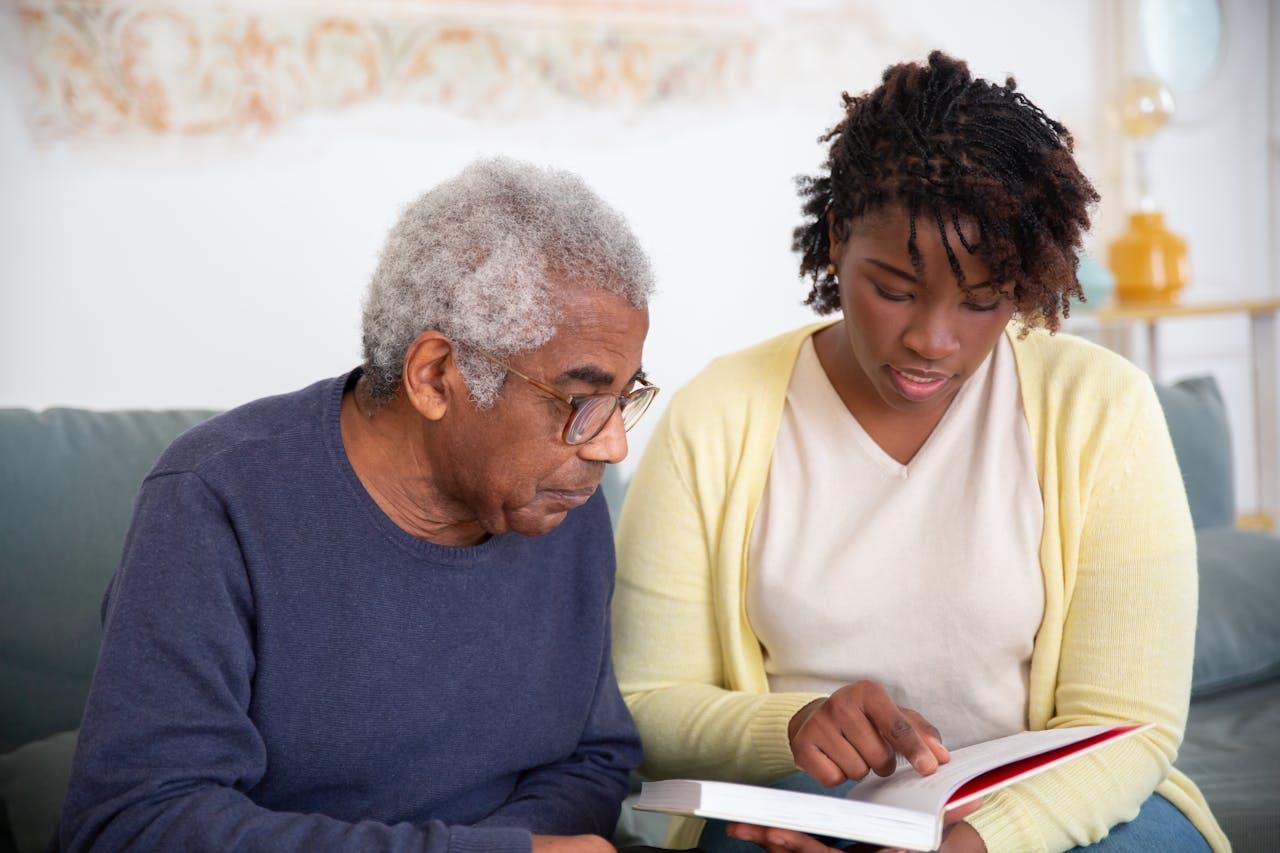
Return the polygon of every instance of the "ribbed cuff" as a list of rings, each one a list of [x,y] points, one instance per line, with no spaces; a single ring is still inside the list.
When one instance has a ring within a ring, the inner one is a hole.
[[[1010,798],[1001,796],[998,792],[989,796],[979,810],[965,819],[981,836],[989,853],[1001,851],[1018,851],[1022,853],[1035,853],[1044,849],[1042,840],[1035,831],[1033,823]]]
[[[795,771],[796,767],[788,736],[788,725],[793,716],[803,707],[816,699],[825,698],[824,694],[792,693],[768,694],[753,715],[749,725],[748,733],[751,740],[753,761],[757,764],[760,778],[774,779]]]

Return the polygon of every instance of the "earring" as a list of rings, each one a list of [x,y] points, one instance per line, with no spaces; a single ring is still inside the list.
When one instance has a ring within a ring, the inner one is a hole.
[[[836,266],[832,263],[828,263],[826,269],[827,275],[834,277],[836,274]]]

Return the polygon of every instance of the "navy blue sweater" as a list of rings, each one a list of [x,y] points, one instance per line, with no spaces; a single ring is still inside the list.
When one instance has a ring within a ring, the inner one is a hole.
[[[142,485],[120,567],[104,600],[104,640],[85,715],[59,834],[66,850],[342,850],[528,851],[531,833],[609,835],[639,756],[639,740],[617,688],[610,660],[608,609],[615,571],[608,512],[600,492],[544,537],[503,534],[474,547],[442,547],[414,538],[392,523],[363,489],[342,448],[338,409],[354,374],[235,409],[187,432],[169,448]]]

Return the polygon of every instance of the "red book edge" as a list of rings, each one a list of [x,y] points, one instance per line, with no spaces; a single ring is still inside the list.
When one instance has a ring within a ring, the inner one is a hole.
[[[960,800],[974,797],[1024,775],[1030,771],[1127,734],[1145,726],[1139,724],[1118,726],[1076,742],[1008,763],[978,775],[962,784],[947,800],[948,806]]]

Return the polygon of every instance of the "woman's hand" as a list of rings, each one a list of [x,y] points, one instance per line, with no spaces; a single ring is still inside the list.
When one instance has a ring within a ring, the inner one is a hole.
[[[881,776],[891,775],[896,765],[896,754],[901,753],[921,775],[933,774],[940,763],[949,762],[949,755],[936,728],[914,710],[898,706],[879,683],[864,680],[841,688],[825,699],[815,700],[799,710],[788,723],[788,735],[796,766],[829,788],[849,779],[862,779],[870,770]]]
[[[802,832],[740,823],[729,823],[725,830],[730,837],[756,844],[769,853],[834,853],[838,850],[858,853],[909,853],[893,848],[882,848],[874,845],[857,843],[839,848],[828,847],[809,835]],[[986,846],[976,831],[962,820],[981,807],[981,799],[947,811],[944,816],[944,827],[941,845],[937,853],[986,853]]]

